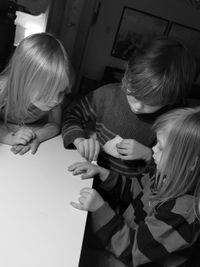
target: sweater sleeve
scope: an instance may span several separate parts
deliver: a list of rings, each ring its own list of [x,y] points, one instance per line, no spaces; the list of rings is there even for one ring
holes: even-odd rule
[[[85,124],[89,122],[90,121],[95,121],[96,119],[96,112],[95,108],[96,98],[96,93],[93,91],[84,97],[75,102],[72,106],[71,104],[70,107],[63,110],[62,136],[65,148],[66,147],[67,147],[77,138],[84,137],[82,138],[87,138],[87,135],[85,129]]]
[[[194,217],[191,199],[180,199],[173,201],[168,201],[152,212],[147,216],[145,220],[140,222],[137,226],[133,228],[124,221],[122,217],[116,214],[106,202],[102,207],[92,214],[92,218],[93,228],[96,234],[102,243],[104,247],[116,256],[120,260],[126,264],[134,267],[151,262],[165,266],[177,266],[185,261],[184,254],[174,253],[176,252],[190,247],[199,233],[199,229],[195,228]]]

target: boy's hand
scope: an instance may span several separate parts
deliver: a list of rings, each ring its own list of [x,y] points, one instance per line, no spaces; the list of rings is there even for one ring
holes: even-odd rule
[[[70,203],[74,208],[87,211],[93,212],[100,208],[104,203],[104,201],[103,199],[95,189],[89,188],[82,188],[80,192],[80,196],[78,199],[79,203],[73,202]]]
[[[83,174],[81,176],[82,179],[87,179],[92,178],[96,175],[99,175],[99,179],[100,177],[101,181],[105,181],[107,178],[109,174],[109,170],[106,169],[94,164],[92,164],[88,162],[77,162],[79,163],[72,164],[72,165],[68,167],[68,171],[74,172],[73,173],[73,175]]]
[[[126,160],[131,160],[144,159],[142,160],[148,161],[151,159],[152,153],[151,149],[145,146],[133,139],[125,139],[116,145],[116,147],[121,159]]]
[[[81,155],[83,157],[87,160],[91,162],[92,161],[96,161],[100,150],[100,145],[98,141],[96,139],[92,138],[87,139],[83,138],[77,138],[76,140],[75,138],[74,144]]]
[[[36,136],[35,132],[29,128],[23,127],[21,128],[17,131],[18,132],[12,133],[13,141],[13,145],[17,145],[19,144],[24,145],[28,144],[31,140],[35,138]]]

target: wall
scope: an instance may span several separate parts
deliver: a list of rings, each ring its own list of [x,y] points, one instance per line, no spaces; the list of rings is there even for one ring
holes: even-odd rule
[[[105,66],[109,66],[121,68],[124,68],[125,62],[123,60],[110,56],[111,51],[115,36],[118,26],[122,11],[124,6],[135,8],[164,18],[184,25],[200,29],[200,10],[198,11],[189,5],[187,0],[117,0],[101,0],[102,4],[97,23],[90,29],[90,34],[88,38],[87,46],[85,52],[82,64],[81,74],[91,79],[99,80],[102,76]],[[77,40],[77,42],[81,42],[81,40]]]

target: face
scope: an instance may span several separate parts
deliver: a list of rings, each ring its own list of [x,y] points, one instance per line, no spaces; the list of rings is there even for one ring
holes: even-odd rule
[[[161,164],[159,164],[161,160],[162,155],[165,148],[166,147],[167,135],[166,131],[158,131],[157,134],[157,144],[152,148],[153,152],[153,156],[155,163],[157,167],[158,170],[160,165]]]
[[[61,103],[64,97],[65,91],[62,91],[61,93],[60,91],[56,98],[50,101],[51,102],[46,102],[46,104],[43,100],[33,101],[35,102],[31,103],[39,109],[43,111],[49,111]]]
[[[164,106],[161,105],[154,106],[148,105],[146,104],[141,101],[138,100],[134,97],[130,95],[127,95],[127,99],[131,109],[134,113],[139,114],[144,114],[153,113],[160,109],[160,108]]]

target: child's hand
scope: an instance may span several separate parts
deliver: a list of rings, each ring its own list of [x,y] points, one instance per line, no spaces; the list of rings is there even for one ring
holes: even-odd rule
[[[109,170],[108,170],[97,165],[86,162],[77,162],[79,163],[72,164],[72,165],[68,167],[68,171],[74,172],[73,173],[73,175],[83,174],[81,176],[82,179],[87,179],[92,178],[96,175],[99,175],[99,179],[100,177],[101,181],[105,181],[107,178],[109,174]]]
[[[30,145],[30,149],[32,154],[35,154],[37,151],[40,144],[40,143],[37,137],[31,141],[29,145]]]
[[[151,149],[145,146],[133,139],[125,139],[116,145],[116,147],[121,159],[126,160],[130,160],[143,159],[147,161],[148,161],[151,159],[152,153]]]
[[[22,128],[21,128],[16,132],[12,134],[13,140],[13,145],[20,145],[18,144],[24,145],[28,144],[31,140],[35,138],[36,136],[35,132],[29,128],[24,127]]]
[[[29,144],[24,145],[18,144],[20,145],[13,145],[11,149],[11,151],[15,154],[23,155],[29,151],[31,150],[31,153],[34,154],[36,153],[40,143],[39,142],[37,138],[35,138],[35,139],[28,143]]]
[[[77,138],[76,140],[75,138],[74,144],[81,155],[83,157],[87,160],[90,161],[96,161],[100,150],[100,145],[98,141],[94,138],[84,139],[86,138]]]
[[[80,192],[80,196],[78,200],[80,202],[78,203],[72,202],[70,203],[74,208],[87,211],[93,212],[100,208],[104,203],[104,201],[103,199],[95,189],[89,188],[82,188]]]
[[[23,155],[30,150],[30,146],[29,144],[25,145],[17,144],[19,145],[13,145],[11,149],[11,151],[15,154]]]

